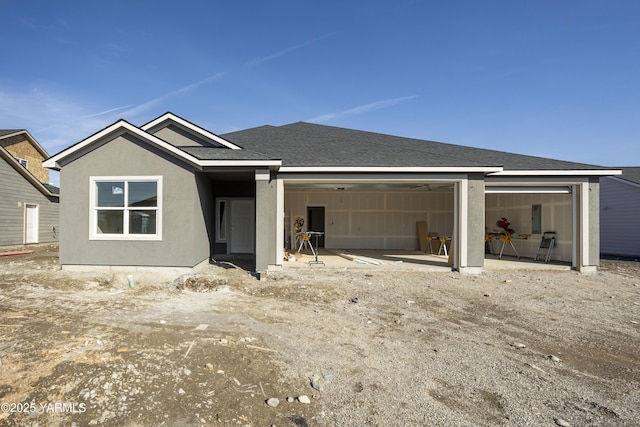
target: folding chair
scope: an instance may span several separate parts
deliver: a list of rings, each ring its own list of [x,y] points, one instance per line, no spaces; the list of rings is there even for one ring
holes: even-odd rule
[[[555,244],[555,236],[556,232],[552,231],[548,231],[543,233],[540,245],[536,254],[534,258],[534,262],[538,260],[542,252],[542,251],[546,250],[545,262],[549,262],[551,259],[552,251]]]

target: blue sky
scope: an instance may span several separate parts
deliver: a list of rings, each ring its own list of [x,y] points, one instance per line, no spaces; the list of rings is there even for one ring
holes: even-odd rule
[[[3,63],[0,67],[0,129],[26,128],[51,155],[123,118],[139,126],[169,110],[218,134],[267,124],[278,125],[303,121],[601,165],[640,165],[640,0],[571,0],[329,1],[218,1],[110,0],[96,1],[0,0],[0,43]]]

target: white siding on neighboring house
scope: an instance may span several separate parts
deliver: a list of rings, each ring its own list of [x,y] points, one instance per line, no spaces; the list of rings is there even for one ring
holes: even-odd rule
[[[600,218],[601,250],[602,254],[640,257],[640,185],[619,179],[606,177],[600,180]]]

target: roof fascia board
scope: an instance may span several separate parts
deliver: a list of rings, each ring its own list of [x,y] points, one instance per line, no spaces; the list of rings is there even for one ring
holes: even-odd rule
[[[212,133],[201,127],[171,113],[165,113],[165,114],[140,127],[142,130],[147,131],[151,129],[165,121],[172,121],[198,134],[234,150],[238,150],[242,148],[234,144],[217,135]]]
[[[501,167],[334,167],[330,166],[318,167],[285,167],[280,168],[280,172],[287,173],[298,173],[302,172],[319,173],[350,173],[354,172],[365,173],[455,173],[498,173],[504,169]]]
[[[496,186],[544,186],[571,185],[588,183],[590,178],[581,176],[575,177],[499,177],[491,176],[485,178],[485,187]]]
[[[16,136],[23,134],[25,135],[27,139],[30,143],[44,158],[48,158],[49,154],[46,151],[35,139],[27,130],[19,130],[19,131],[9,134],[1,136],[0,139],[3,139]]]
[[[49,191],[33,174],[19,163],[4,147],[0,147],[0,157],[4,158],[14,169],[26,179],[44,195],[51,197],[59,198],[59,194],[55,194]]]
[[[604,176],[621,175],[623,170],[613,169],[608,169],[582,170],[576,169],[578,170],[508,170],[491,173],[490,176]]]
[[[235,166],[244,167],[242,166],[257,167],[279,167],[283,163],[279,160],[199,160],[199,165],[203,167],[216,167]]]
[[[311,174],[289,173],[281,173],[281,168],[278,174],[278,178],[290,183],[306,183],[310,182],[337,183],[342,183],[346,182],[355,183],[379,183],[402,182],[422,182],[426,183],[445,182],[459,181],[469,178],[464,174],[441,174],[436,177],[432,176],[426,176],[423,174],[390,174],[386,175],[374,174],[363,174],[359,175],[347,174]]]
[[[111,135],[119,135],[128,132],[141,138],[157,146],[164,151],[184,160],[189,163],[200,168],[199,160],[196,158],[161,139],[140,129],[128,122],[122,119],[86,139],[76,144],[46,160],[42,163],[46,167],[56,169],[60,169],[60,161],[71,156],[105,138]]]

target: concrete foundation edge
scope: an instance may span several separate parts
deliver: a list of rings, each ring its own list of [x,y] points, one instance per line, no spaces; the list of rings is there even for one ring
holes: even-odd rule
[[[112,274],[117,277],[125,277],[131,274],[135,281],[149,283],[171,281],[182,275],[201,273],[209,264],[209,259],[206,259],[192,267],[170,266],[119,266],[97,265],[61,265],[62,271],[71,272],[86,273],[91,272],[101,274]]]

